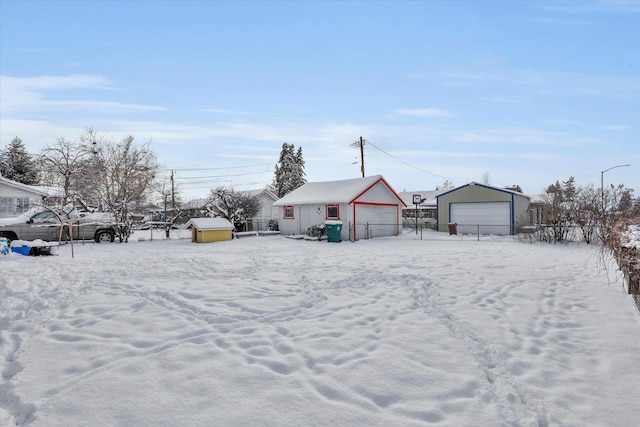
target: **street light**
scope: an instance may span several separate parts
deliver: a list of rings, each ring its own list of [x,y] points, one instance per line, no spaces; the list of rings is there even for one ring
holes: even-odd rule
[[[604,173],[615,168],[626,167],[630,166],[630,164],[622,164],[624,165],[619,165],[611,167],[605,170],[601,171],[601,206],[603,215],[604,217],[604,209],[605,211],[604,204],[604,192],[603,179]]]

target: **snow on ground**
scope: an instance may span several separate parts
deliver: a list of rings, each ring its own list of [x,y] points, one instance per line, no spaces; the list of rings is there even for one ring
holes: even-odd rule
[[[600,273],[594,247],[522,243],[510,237],[476,238],[439,233],[407,234],[399,237],[336,243],[286,239],[281,236],[252,237],[211,244],[195,244],[186,239],[133,241],[127,244],[77,244],[61,246],[57,257],[27,257],[14,254],[0,257],[1,351],[0,425],[49,426],[358,426],[635,426],[640,416],[639,391],[640,318],[615,272]]]

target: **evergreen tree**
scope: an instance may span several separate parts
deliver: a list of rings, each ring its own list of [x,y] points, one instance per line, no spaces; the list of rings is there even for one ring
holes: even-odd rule
[[[4,150],[0,150],[0,174],[6,178],[23,184],[32,185],[38,184],[39,178],[37,165],[32,156],[28,154],[21,138],[15,137],[11,142]]]
[[[295,157],[295,163],[296,169],[294,174],[292,174],[292,185],[293,189],[299,188],[306,183],[305,173],[304,168],[305,163],[303,157],[302,151],[302,147],[298,147]]]
[[[301,146],[296,153],[294,144],[285,143],[283,143],[278,163],[275,168],[274,179],[272,186],[273,192],[280,198],[298,188],[306,183],[304,167],[304,161]]]

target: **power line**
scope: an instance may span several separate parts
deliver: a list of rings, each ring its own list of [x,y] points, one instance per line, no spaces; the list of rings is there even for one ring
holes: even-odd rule
[[[270,171],[261,171],[259,172],[252,172],[236,174],[215,175],[205,176],[200,176],[180,177],[177,176],[173,179],[180,180],[196,179],[215,178],[224,178],[241,176],[254,175],[267,173]]]
[[[368,140],[366,140],[367,143],[379,151],[395,160],[408,166],[419,171],[442,179],[449,180],[463,183],[467,181],[454,180],[444,176],[439,175],[434,173],[418,167],[407,162],[394,156],[372,143]]]
[[[211,171],[231,169],[236,169],[256,167],[269,167],[273,164],[268,163],[266,164],[255,165],[237,166],[230,167],[208,168],[172,168],[168,167],[158,168],[158,170],[163,170],[186,171]]]

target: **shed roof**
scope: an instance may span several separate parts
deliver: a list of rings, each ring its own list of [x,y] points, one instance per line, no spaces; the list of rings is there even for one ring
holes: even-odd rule
[[[400,202],[404,204],[400,197],[384,179],[381,175],[376,175],[372,176],[345,180],[318,182],[309,182],[290,193],[273,203],[274,206],[295,205],[322,203],[350,203],[363,193],[376,184],[381,181],[393,192]]]
[[[192,218],[187,222],[186,227],[189,228],[192,226],[200,230],[227,230],[235,228],[226,218],[217,218]]]

